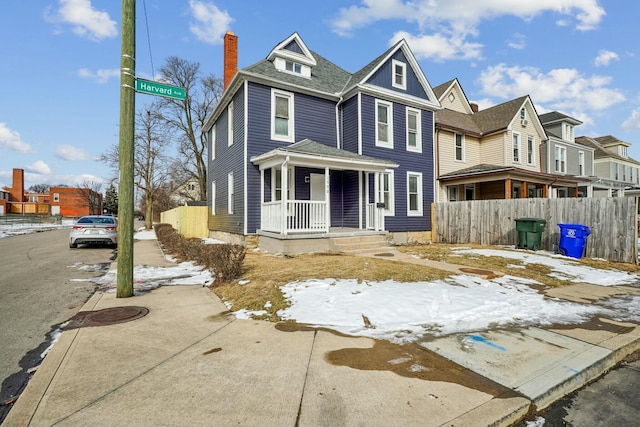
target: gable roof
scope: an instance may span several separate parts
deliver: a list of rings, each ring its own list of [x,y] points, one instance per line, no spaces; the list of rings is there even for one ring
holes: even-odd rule
[[[567,122],[574,125],[579,125],[583,123],[583,122],[572,117],[566,115],[557,111],[550,112],[539,115],[539,119],[543,125],[555,123],[560,122]]]
[[[467,114],[446,109],[440,110],[435,113],[435,118],[436,126],[464,132],[481,137],[497,132],[506,130],[517,115],[527,102],[531,102],[531,106],[535,110],[529,96],[527,95],[477,112],[472,114]],[[536,116],[537,124],[544,135],[544,131]]]
[[[277,57],[282,57],[313,67],[317,64],[313,55],[296,31],[294,33],[273,48],[267,57],[267,60],[272,61]]]
[[[639,164],[640,166],[640,162],[637,161],[629,157],[623,157],[619,155],[608,150],[601,142],[602,141],[610,142],[617,139],[609,134],[608,136],[592,138],[584,136],[580,136],[575,138],[575,142],[586,146],[594,149],[594,159],[604,159],[609,158],[632,163]]]

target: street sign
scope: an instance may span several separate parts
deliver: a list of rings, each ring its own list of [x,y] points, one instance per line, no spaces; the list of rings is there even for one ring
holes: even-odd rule
[[[152,81],[141,79],[136,79],[136,91],[142,93],[161,96],[182,100],[184,100],[186,96],[186,92],[184,88],[177,87],[164,84]]]

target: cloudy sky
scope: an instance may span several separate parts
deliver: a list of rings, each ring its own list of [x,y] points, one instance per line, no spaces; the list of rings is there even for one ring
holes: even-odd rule
[[[299,33],[309,48],[350,72],[356,72],[402,37],[408,41],[432,87],[458,77],[469,99],[484,108],[524,95],[530,95],[539,113],[557,110],[583,121],[575,135],[598,136],[613,135],[632,144],[629,155],[640,161],[640,82],[635,82],[640,70],[637,19],[640,15],[640,2],[633,0],[411,0],[271,1],[255,0],[137,0],[136,76],[151,79],[171,55],[199,64],[204,74],[222,75],[222,37],[229,28],[239,37],[239,67],[245,67],[265,58],[272,48],[295,31]],[[107,0],[1,0],[0,13],[0,186],[10,186],[12,168],[24,168],[26,184],[76,185],[87,180],[105,181],[112,175],[108,167],[95,159],[118,142],[121,1]],[[135,103],[139,109],[152,100],[150,95],[137,94]]]

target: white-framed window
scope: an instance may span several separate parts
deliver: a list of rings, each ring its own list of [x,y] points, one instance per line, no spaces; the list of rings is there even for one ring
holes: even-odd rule
[[[525,120],[527,118],[526,115],[526,108],[522,107],[524,108],[521,108],[520,113],[520,118],[521,120]]]
[[[228,213],[233,215],[234,211],[235,197],[234,180],[234,176],[233,172],[232,172],[228,174]]]
[[[569,141],[574,141],[574,129],[572,125],[567,123],[563,123],[563,139]]]
[[[211,213],[212,215],[216,215],[216,181],[212,181],[211,186],[211,192],[210,196],[211,200]]]
[[[533,136],[528,136],[527,141],[527,162],[530,166],[535,164],[535,140]]]
[[[475,184],[465,184],[465,200],[469,201],[470,200],[475,200]]]
[[[53,194],[53,200],[54,202],[58,202],[60,201],[60,197],[59,192],[58,194],[57,192]]]
[[[464,152],[465,138],[463,134],[458,134],[457,132],[454,136],[455,144],[454,143],[455,156],[455,160],[458,161],[464,161]]]
[[[520,134],[516,133],[513,133],[512,154],[513,152],[513,162],[520,163],[521,159],[520,158]]]
[[[271,135],[272,139],[287,142],[294,142],[294,97],[292,93],[290,93],[272,89],[271,109],[272,113],[271,128]]]
[[[395,209],[394,205],[395,201],[394,192],[394,173],[392,170],[384,173],[379,173],[378,194],[378,201],[385,204],[384,210],[384,214],[392,217],[395,213]]]
[[[302,72],[302,65],[298,63],[289,60],[285,60],[285,70],[291,73],[297,74],[301,74]]]
[[[555,168],[555,172],[560,173],[566,173],[566,148],[561,146],[556,145],[554,150]]]
[[[407,215],[410,216],[421,216],[423,212],[422,183],[422,173],[414,172],[407,172],[407,208],[408,206]]]
[[[455,184],[451,186],[447,186],[448,200],[451,202],[458,201],[458,188]]]
[[[620,146],[620,155],[625,158],[628,157],[628,147],[624,146]]]
[[[228,146],[229,146],[233,145],[234,139],[233,125],[234,119],[234,104],[232,100],[228,105],[227,110],[227,136]]]
[[[407,151],[418,152],[422,152],[421,118],[421,112],[420,110],[407,107],[406,110],[406,147]]]
[[[626,181],[626,165],[623,164],[622,167],[622,181]]]
[[[272,186],[272,201],[278,201],[282,200],[282,169],[279,167],[275,168],[272,168],[273,185]],[[294,189],[295,187],[295,183],[292,168],[287,168],[287,200],[291,200],[295,199]]]
[[[585,155],[583,151],[579,151],[578,154],[578,162],[579,172],[579,176],[583,176],[586,174],[585,167]]]
[[[391,148],[393,148],[393,104],[380,100],[376,100],[375,105],[376,109],[375,113],[376,127],[376,146]]]
[[[392,59],[393,77],[392,86],[396,88],[402,89],[406,89],[406,64],[400,61],[394,59],[393,61]]]
[[[619,180],[619,164],[615,163],[614,166],[615,164],[615,172],[614,176],[615,178],[613,179],[618,180]]]
[[[214,125],[211,130],[210,132],[211,150],[211,160],[215,160],[216,156],[216,125]]]

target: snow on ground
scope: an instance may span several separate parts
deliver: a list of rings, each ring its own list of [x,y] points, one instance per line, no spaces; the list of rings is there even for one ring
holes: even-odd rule
[[[524,327],[536,325],[567,324],[584,322],[596,314],[616,320],[640,323],[640,295],[628,295],[613,297],[595,304],[582,304],[546,297],[531,287],[535,282],[512,275],[495,278],[489,280],[467,275],[454,275],[444,280],[404,283],[390,281],[372,282],[343,279],[308,280],[289,283],[280,288],[290,303],[290,307],[278,312],[282,318],[320,327],[324,327],[352,335],[385,339],[397,342],[413,341],[424,335],[441,335],[482,330],[498,327]],[[535,252],[522,250],[457,248],[455,252],[477,255],[479,260],[485,256],[497,256],[514,259],[526,264],[535,263],[551,266],[554,276],[572,282],[583,282],[601,286],[629,285],[640,286],[640,281],[637,275],[615,270],[601,270],[581,265],[576,259],[541,251]],[[189,262],[182,262],[170,267],[134,267],[134,291],[138,294],[160,286],[189,284],[194,285],[208,285],[213,279],[211,272]],[[116,270],[110,270],[103,275],[90,280],[108,292],[116,290]],[[135,232],[134,240],[156,239],[153,229]],[[234,313],[239,318],[249,318],[253,315],[267,314],[265,310],[257,311],[239,310]],[[203,239],[207,244],[223,243],[212,239]]]

